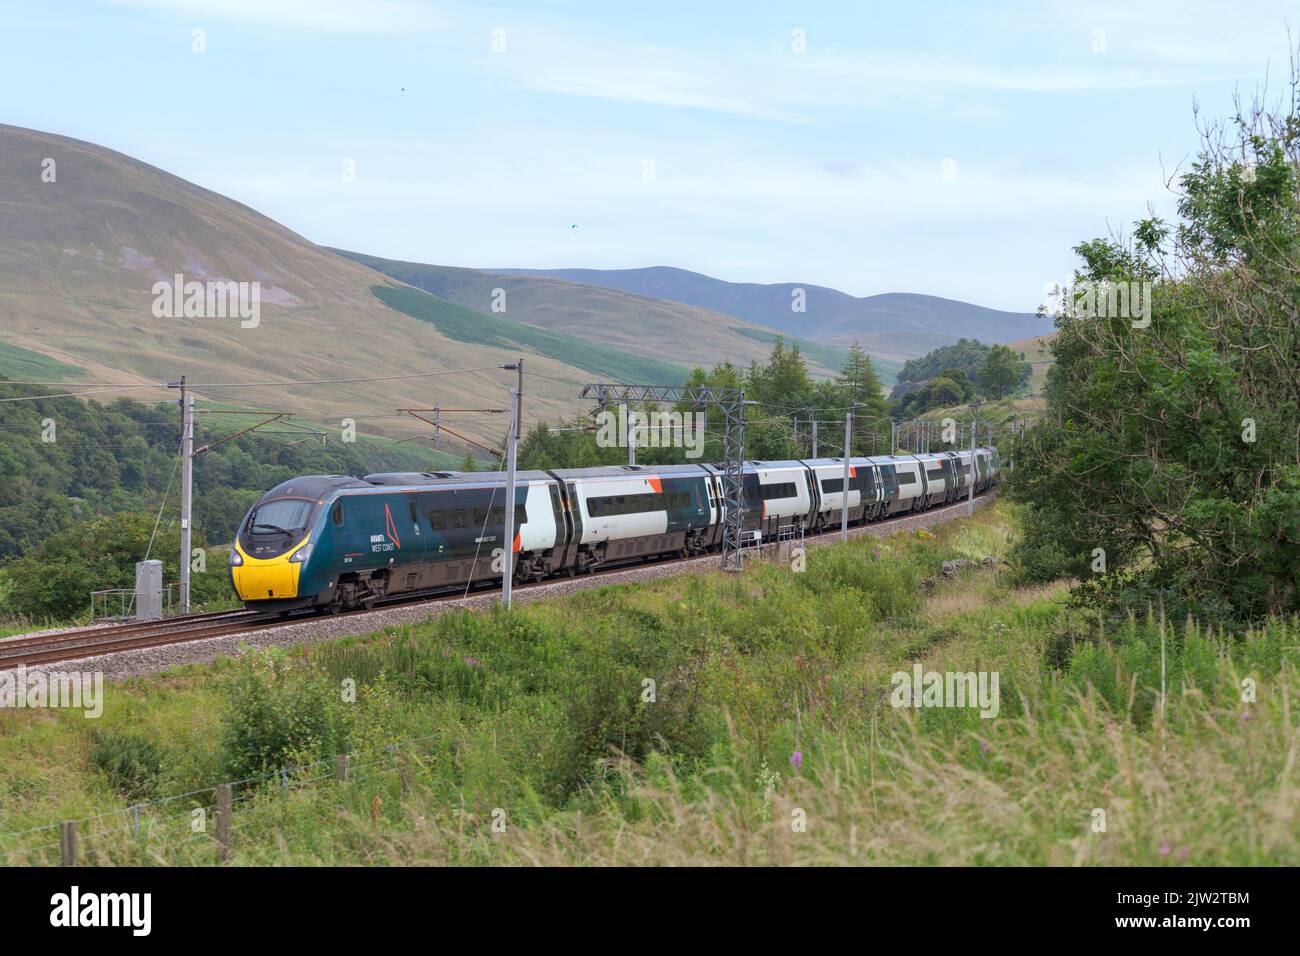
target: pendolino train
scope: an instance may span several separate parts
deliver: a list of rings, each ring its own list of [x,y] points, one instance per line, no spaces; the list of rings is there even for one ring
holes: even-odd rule
[[[506,472],[375,473],[360,479],[346,476],[305,476],[287,481],[265,493],[244,518],[229,555],[234,590],[248,607],[285,612],[308,607],[336,612],[402,594],[499,580],[503,569]],[[658,556],[701,554],[721,547],[724,497],[722,468],[708,463],[659,466],[622,466],[516,472],[515,535],[515,581],[539,581],[551,575],[589,573],[601,567]],[[843,459],[746,461],[742,474],[745,542],[763,542],[792,532],[812,534],[839,527],[844,506],[855,524],[954,502],[969,493],[972,479],[979,494],[996,482],[1001,467],[996,449],[990,447],[958,452],[851,458],[847,502],[843,486]]]

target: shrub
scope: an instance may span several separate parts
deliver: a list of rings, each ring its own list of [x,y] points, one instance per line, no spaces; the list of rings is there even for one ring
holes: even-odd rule
[[[239,779],[257,775],[288,764],[346,753],[350,739],[352,716],[342,698],[341,688],[324,677],[320,672],[305,665],[296,666],[282,656],[270,653],[243,659],[224,687],[228,705],[222,719],[222,751],[226,772]]]
[[[106,776],[114,789],[125,797],[132,800],[146,799],[155,793],[157,779],[163,768],[164,756],[162,750],[149,739],[132,733],[108,731],[98,733],[93,737],[90,756],[91,763]]]

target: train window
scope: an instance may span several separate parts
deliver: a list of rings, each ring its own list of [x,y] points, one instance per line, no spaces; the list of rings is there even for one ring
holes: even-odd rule
[[[418,525],[418,515],[416,505],[413,501],[409,503],[409,513],[411,522]]]
[[[467,525],[466,511],[462,508],[455,509],[451,509],[450,513],[452,520],[452,524],[454,528],[465,528]]]
[[[897,480],[900,485],[916,484],[916,478],[913,473],[905,471],[899,471],[897,474]]]
[[[787,498],[796,496],[796,485],[791,482],[787,483],[760,485],[749,498],[754,499],[769,500],[781,498]],[[838,483],[834,490],[839,490]]]
[[[339,501],[334,506],[331,513],[331,519],[334,525],[339,526],[343,526],[344,516],[343,502]]]
[[[445,527],[445,514],[441,511],[429,511],[427,514],[431,527],[436,531],[442,531]]]
[[[488,510],[486,507],[477,507],[473,509],[473,522],[475,527],[481,528],[487,524]]]
[[[664,510],[670,503],[675,506],[688,507],[690,503],[690,495],[686,493],[646,493],[632,495],[591,498],[587,500],[588,512],[592,517],[644,513]]]

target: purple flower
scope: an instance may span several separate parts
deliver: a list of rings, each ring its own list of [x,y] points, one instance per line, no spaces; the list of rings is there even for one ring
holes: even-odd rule
[[[1161,856],[1168,856],[1171,850],[1170,843],[1166,840],[1161,843],[1159,850]]]
[[[790,763],[793,769],[797,772],[801,771],[803,759],[801,751],[795,750],[790,757]]]
[[[464,657],[464,663],[472,667],[478,667],[479,663],[475,658],[471,656]]]
[[[980,740],[980,754],[982,758],[986,758],[988,753],[990,749],[988,742],[984,740]]]

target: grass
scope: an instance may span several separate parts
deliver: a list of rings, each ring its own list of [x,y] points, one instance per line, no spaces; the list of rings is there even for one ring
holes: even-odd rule
[[[802,575],[776,563],[751,563],[739,577],[716,572],[599,588],[501,613],[465,613],[298,651],[257,654],[112,686],[99,722],[57,711],[0,713],[0,834],[172,794],[198,793],[145,812],[139,836],[110,816],[82,836],[89,863],[214,863],[213,840],[188,830],[189,811],[213,804],[211,783],[289,766],[286,789],[276,779],[240,788],[235,863],[914,864],[1285,864],[1300,858],[1295,777],[1298,621],[1271,621],[1236,635],[1151,617],[1106,624],[1065,604],[1065,583],[1017,589],[1001,567],[977,567],[945,580],[938,572],[943,560],[1003,555],[1015,533],[1016,510],[1001,504],[931,532],[903,533],[811,550]],[[893,675],[918,663],[926,670],[999,672],[1000,714],[984,720],[972,708],[892,707]],[[0,840],[10,862],[52,861],[45,832]],[[349,783],[332,781],[336,752],[357,754]]]
[[[61,362],[42,353],[0,341],[0,376],[16,380],[61,380],[83,378],[86,373],[85,369],[75,365]]]
[[[435,326],[440,334],[465,343],[506,349],[523,348],[599,375],[622,381],[651,382],[670,385],[680,384],[686,378],[687,370],[680,366],[635,355],[572,336],[504,319],[443,300],[419,289],[373,285],[370,291],[389,307]]]

